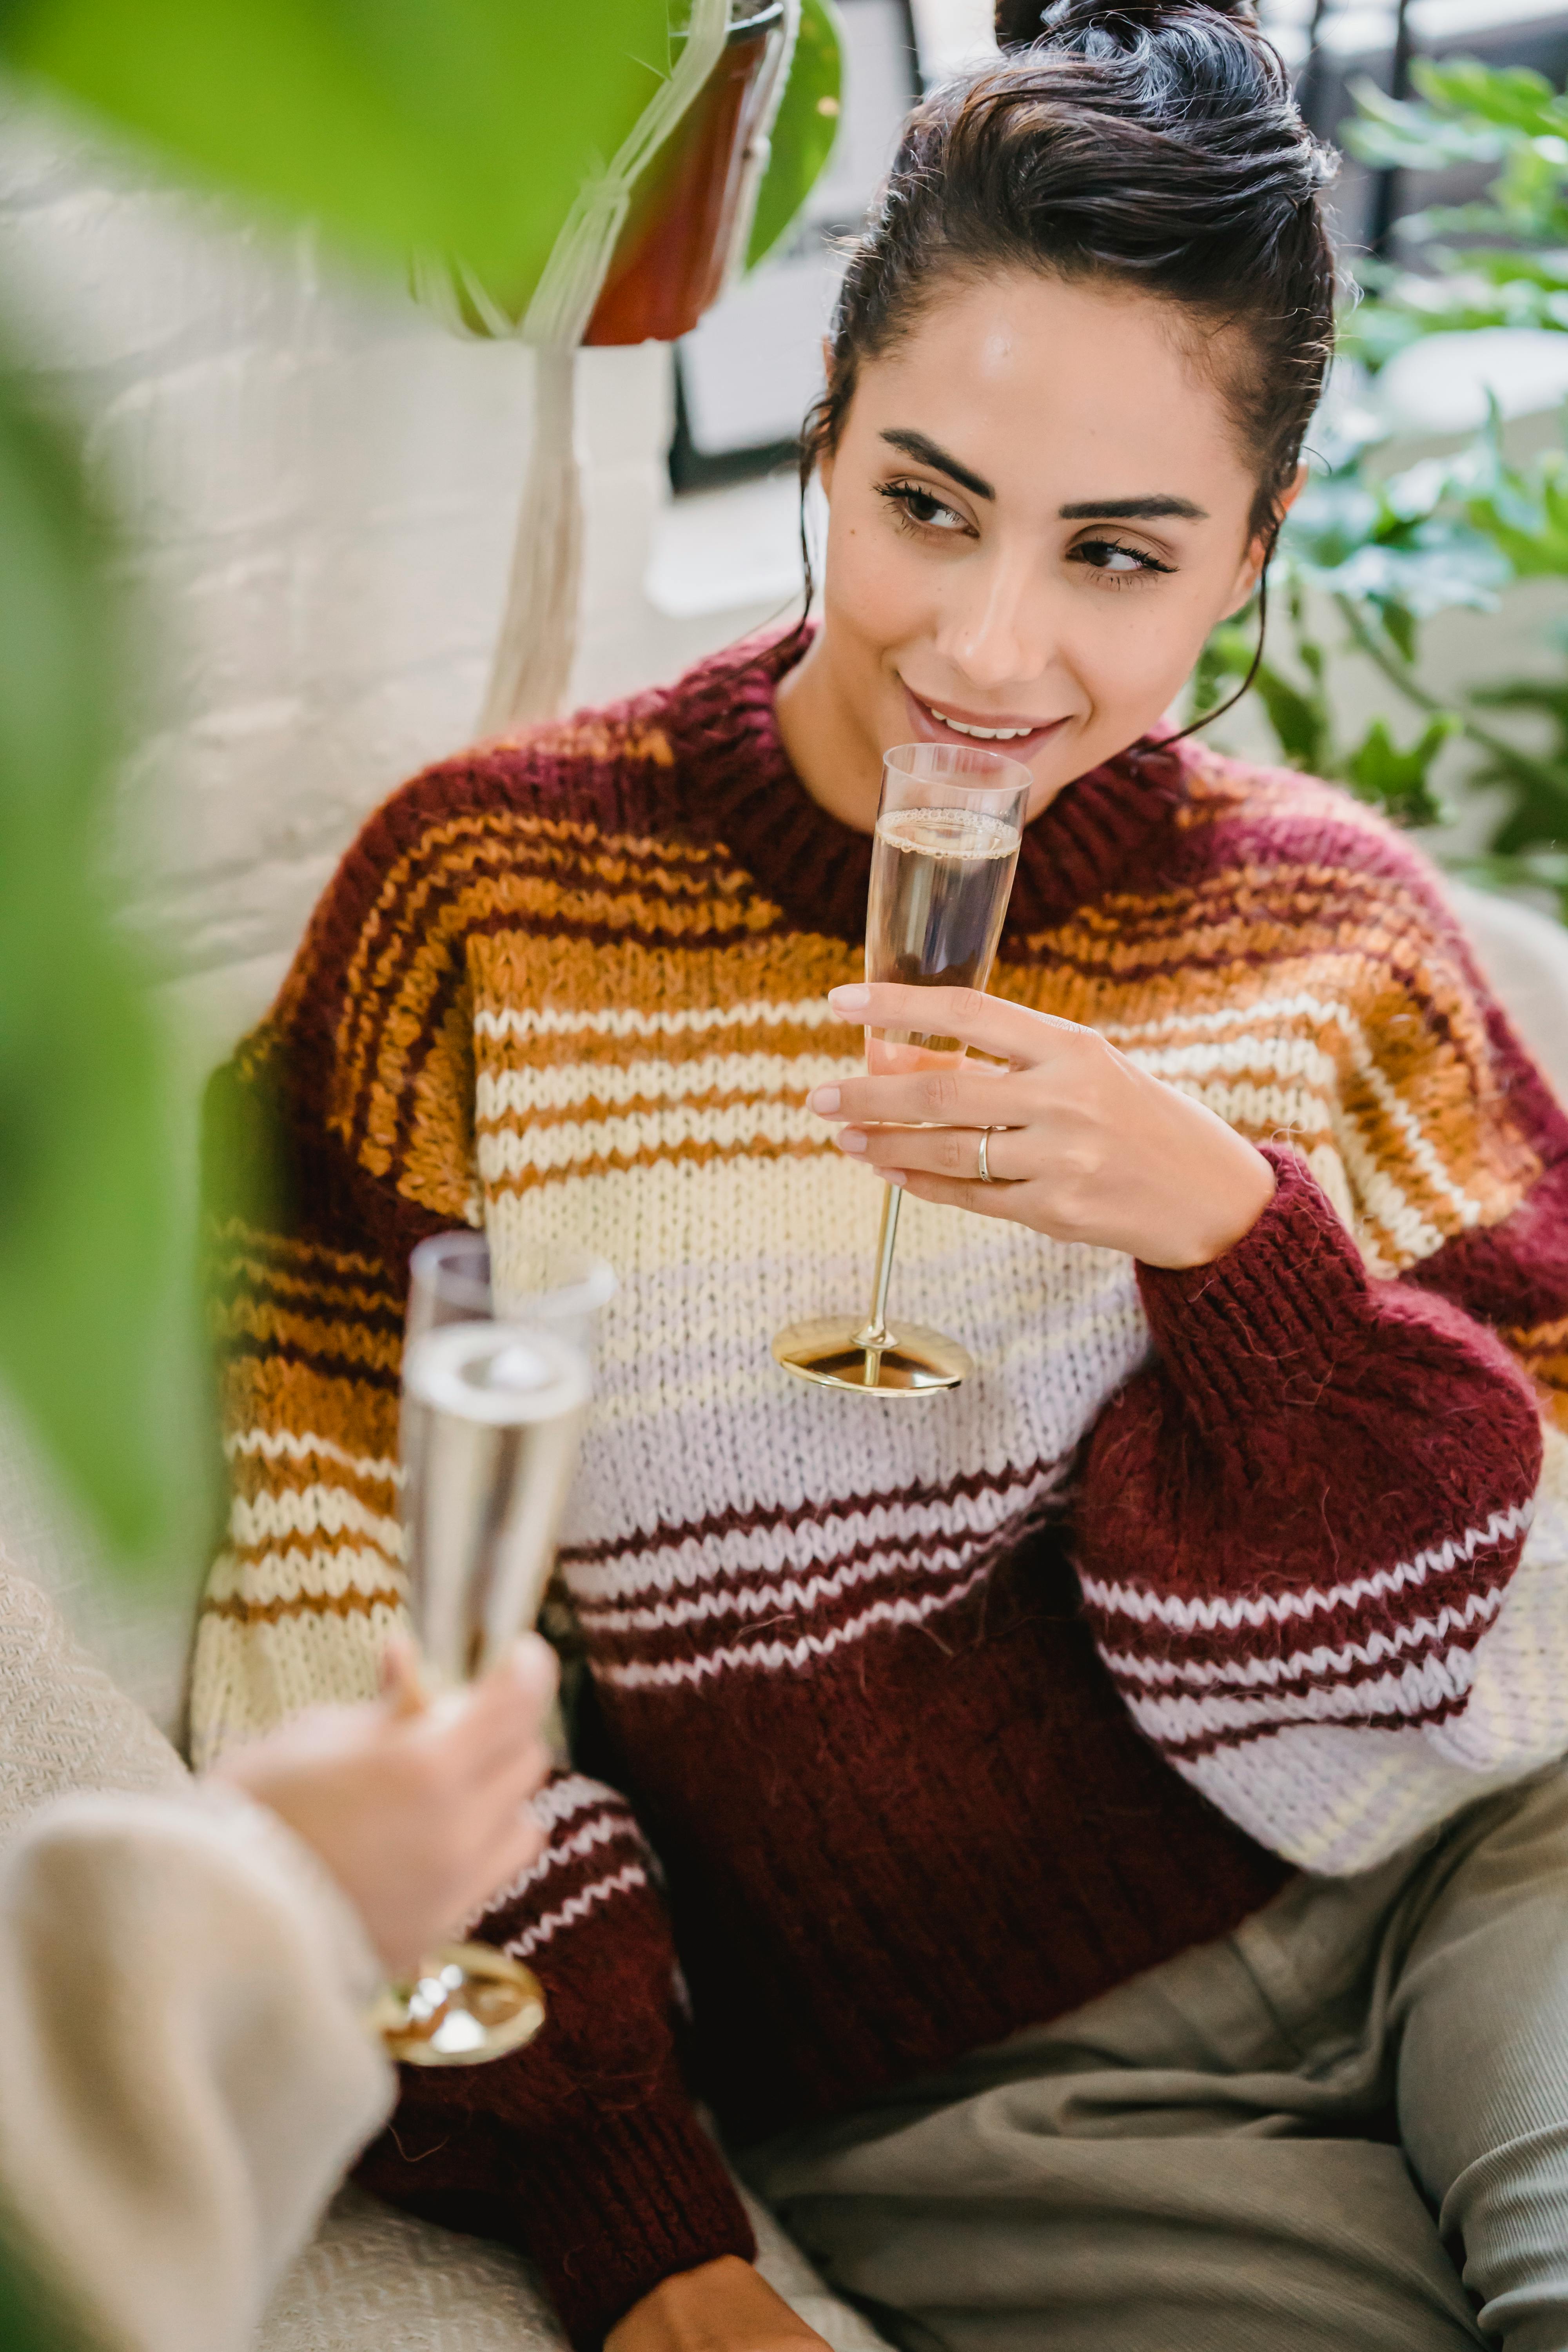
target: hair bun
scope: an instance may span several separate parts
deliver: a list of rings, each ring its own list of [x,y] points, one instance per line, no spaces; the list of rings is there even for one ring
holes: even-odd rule
[[[1255,33],[1259,27],[1255,0],[995,0],[994,19],[998,46],[1005,51],[1027,47],[1038,41],[1068,38],[1097,29],[1131,36],[1158,32],[1179,23],[1207,16],[1226,19]]]

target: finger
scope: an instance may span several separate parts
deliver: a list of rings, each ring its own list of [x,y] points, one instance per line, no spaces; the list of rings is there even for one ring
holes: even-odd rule
[[[910,1173],[929,1173],[964,1181],[979,1179],[982,1130],[969,1128],[896,1129],[875,1127],[866,1129],[847,1127],[833,1139],[837,1150],[884,1175],[893,1167]],[[1022,1136],[994,1129],[987,1132],[985,1165],[993,1184],[1018,1181],[1030,1172],[1023,1161],[1027,1146]]]
[[[891,982],[853,983],[828,992],[832,1009],[872,1027],[902,1028],[925,1035],[952,1036],[984,1053],[1026,1066],[1038,1063],[1067,1038],[1097,1035],[1076,1024],[967,988],[918,987]]]
[[[542,1749],[542,1731],[557,1686],[558,1672],[553,1654],[538,1637],[529,1636],[467,1693],[468,1707],[460,1733],[467,1769],[479,1778],[510,1768],[521,1754]]]
[[[936,1069],[900,1076],[865,1076],[817,1087],[808,1097],[808,1108],[819,1116],[853,1121],[899,1124],[927,1123],[980,1128],[1005,1123],[1005,1096],[996,1090],[1007,1084],[1008,1072],[971,1067]]]
[[[961,1208],[982,1216],[1005,1219],[1014,1213],[1008,1205],[1016,1196],[1016,1184],[994,1182],[989,1185],[910,1170],[905,1171],[903,1181],[910,1195],[935,1204]]]
[[[423,1682],[417,1651],[410,1637],[396,1632],[388,1638],[380,1660],[380,1687],[394,1720],[404,1720],[425,1714],[429,1702]]]

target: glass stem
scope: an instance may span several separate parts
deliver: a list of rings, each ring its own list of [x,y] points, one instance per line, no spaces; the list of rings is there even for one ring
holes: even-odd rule
[[[878,1252],[870,1309],[867,1324],[854,1335],[853,1345],[871,1349],[886,1348],[892,1339],[886,1323],[886,1309],[903,1187],[891,1185],[886,1187],[879,1235]]]

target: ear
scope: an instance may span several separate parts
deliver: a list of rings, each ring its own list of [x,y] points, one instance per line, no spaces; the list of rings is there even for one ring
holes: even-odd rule
[[[1222,618],[1230,618],[1246,607],[1257,591],[1270,549],[1270,534],[1259,533],[1247,545]],[[1300,463],[1293,479],[1278,501],[1276,526],[1282,522],[1303,491],[1310,476],[1306,461]]]

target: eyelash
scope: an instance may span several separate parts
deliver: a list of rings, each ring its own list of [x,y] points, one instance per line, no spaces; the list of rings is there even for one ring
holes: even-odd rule
[[[921,539],[934,532],[931,513],[922,516],[914,511],[918,503],[933,512],[951,515],[964,535],[973,537],[973,530],[956,512],[923,486],[907,481],[895,481],[877,485],[878,493],[894,508],[899,529]],[[1094,538],[1081,541],[1069,551],[1068,561],[1086,559],[1090,551],[1131,557],[1139,569],[1133,573],[1113,574],[1103,563],[1089,566],[1106,584],[1115,590],[1121,590],[1152,574],[1169,574],[1175,569],[1139,548],[1113,539]],[[962,533],[943,529],[937,535],[955,538]]]
[[[894,508],[899,527],[917,536],[923,535],[933,528],[931,516],[917,515],[913,510],[917,502],[938,513],[950,515],[970,537],[974,535],[960,516],[929,490],[918,484],[906,481],[894,481],[877,485],[878,493]],[[960,533],[944,530],[939,535],[957,537]]]
[[[1107,585],[1118,590],[1132,586],[1139,580],[1152,574],[1170,574],[1175,568],[1154,558],[1144,550],[1115,540],[1095,538],[1080,541],[1069,551],[1068,561],[1085,558],[1091,550],[1107,553],[1125,555],[1133,559],[1138,568],[1135,572],[1117,574],[1101,563],[1089,566]]]

